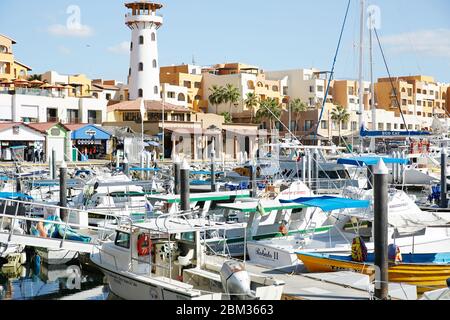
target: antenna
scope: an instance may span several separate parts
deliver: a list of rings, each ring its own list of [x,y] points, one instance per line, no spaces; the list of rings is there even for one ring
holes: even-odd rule
[[[192,55],[192,64],[195,65],[196,65],[195,56],[196,55]]]

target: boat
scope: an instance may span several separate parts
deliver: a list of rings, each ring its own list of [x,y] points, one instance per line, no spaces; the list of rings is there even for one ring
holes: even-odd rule
[[[390,282],[404,283],[417,286],[419,292],[424,292],[435,289],[447,287],[447,281],[450,277],[450,253],[441,253],[437,254],[402,254],[403,262],[390,263],[388,271]],[[354,262],[351,255],[336,255],[321,253],[310,253],[298,252],[297,256],[303,263],[307,270],[311,273],[322,273],[340,271],[352,271],[365,274],[371,276],[375,276],[374,259],[374,254],[369,254],[367,260],[363,262]]]
[[[207,255],[204,241],[206,233],[216,230],[232,230],[238,228],[246,228],[245,224],[233,223],[215,223],[210,220],[201,218],[189,218],[189,215],[167,215],[158,218],[150,219],[145,222],[124,224],[118,227],[115,240],[107,241],[98,246],[90,258],[92,263],[100,269],[106,276],[110,289],[115,295],[128,300],[277,300],[281,299],[284,283],[271,277],[257,276],[249,274],[246,270],[244,263],[224,257]]]

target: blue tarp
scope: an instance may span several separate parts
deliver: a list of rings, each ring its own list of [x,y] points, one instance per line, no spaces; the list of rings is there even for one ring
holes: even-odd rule
[[[0,192],[0,198],[4,199],[17,200],[32,200],[34,199],[30,196],[22,193],[8,192]]]
[[[94,125],[87,125],[83,127],[76,130],[72,132],[72,140],[108,140],[111,138],[111,134],[110,134],[102,129]]]
[[[309,207],[316,207],[321,209],[324,211],[331,211],[340,209],[363,208],[368,208],[370,205],[370,201],[366,200],[357,200],[344,198],[340,198],[328,196],[324,196],[320,197],[304,197],[293,200],[280,200],[281,203],[297,203],[302,204]]]
[[[390,158],[372,157],[358,157],[356,158],[346,158],[338,159],[337,163],[342,165],[346,165],[361,166],[359,167],[365,166],[376,165],[380,162],[381,158],[385,163],[386,164],[401,164],[405,165],[409,164],[409,160],[407,159]]]

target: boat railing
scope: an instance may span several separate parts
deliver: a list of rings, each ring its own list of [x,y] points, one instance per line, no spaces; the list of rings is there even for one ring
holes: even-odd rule
[[[14,199],[10,199],[0,198],[0,202],[4,204],[3,212],[0,215],[0,233],[5,234],[5,223],[10,218],[10,227],[7,242],[12,242],[14,234],[16,222],[18,221],[26,224],[31,223],[51,223],[52,225],[63,226],[64,228],[64,232],[61,239],[51,239],[54,240],[60,240],[60,248],[63,248],[67,241],[67,233],[71,228],[81,230],[86,230],[91,233],[93,232],[99,235],[116,230],[107,226],[99,227],[70,222],[74,214],[88,214],[88,212],[83,210],[73,208],[69,208],[43,203],[38,203]],[[56,214],[58,209],[59,211],[65,210],[68,214],[67,221],[55,221],[42,218],[32,217],[32,212],[25,213],[25,215],[19,214],[19,206],[27,206],[40,207],[50,209]],[[8,214],[6,211],[8,206],[7,203],[15,204],[14,214]],[[45,237],[32,235],[33,234],[20,234],[27,237],[32,237],[45,239]],[[95,214],[108,216],[108,213],[98,212]]]

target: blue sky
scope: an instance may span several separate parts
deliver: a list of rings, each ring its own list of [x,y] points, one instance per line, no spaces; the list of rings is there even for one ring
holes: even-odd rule
[[[160,0],[165,6],[162,11],[166,23],[159,32],[160,65],[191,63],[194,55],[197,64],[202,65],[237,61],[260,66],[263,70],[276,70],[309,67],[330,70],[332,61],[345,11],[347,0],[324,0],[320,1],[290,0],[267,1],[255,0]],[[128,47],[130,32],[124,24],[124,0],[42,0],[38,1],[20,0],[0,0],[0,33],[10,36],[18,42],[15,48],[16,59],[31,66],[37,73],[53,70],[63,73],[84,73],[93,78],[115,79],[125,81],[129,66]],[[392,75],[425,74],[435,76],[438,81],[450,83],[450,0],[372,0],[369,4],[378,5],[381,11],[381,27],[379,31]],[[353,0],[336,68],[336,78],[357,78],[358,72],[359,0]],[[73,5],[80,7],[82,29],[75,33],[71,32],[66,27],[69,16],[66,11]],[[385,77],[386,72],[377,47],[375,61],[375,77]],[[366,64],[365,79],[369,77]]]

